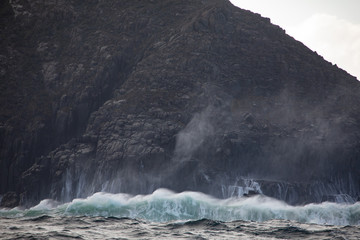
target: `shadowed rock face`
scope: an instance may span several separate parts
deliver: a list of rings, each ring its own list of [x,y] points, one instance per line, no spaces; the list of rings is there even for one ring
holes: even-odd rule
[[[19,0],[2,3],[1,12],[0,86],[1,90],[0,121],[0,194],[15,191],[20,197],[20,204],[31,204],[43,198],[53,198],[64,201],[77,197],[83,197],[97,191],[147,193],[159,187],[166,187],[177,191],[190,190],[202,191],[220,197],[238,195],[238,189],[252,179],[261,187],[254,190],[295,204],[328,200],[339,194],[356,200],[360,193],[360,156],[359,152],[360,86],[357,80],[285,34],[283,30],[259,15],[236,8],[226,0],[156,1],[31,1]]]

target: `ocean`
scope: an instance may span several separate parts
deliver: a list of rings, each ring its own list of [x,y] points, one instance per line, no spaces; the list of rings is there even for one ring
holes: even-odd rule
[[[0,210],[0,239],[6,239],[251,239],[360,239],[360,202],[352,204],[327,202],[300,206],[292,206],[278,200],[261,195],[223,199],[217,199],[203,193],[195,192],[186,192],[176,193],[166,189],[159,189],[148,195],[111,194],[103,192],[99,192],[83,199],[75,199],[67,203],[61,203],[48,199],[42,201],[36,206],[26,209],[17,208]]]

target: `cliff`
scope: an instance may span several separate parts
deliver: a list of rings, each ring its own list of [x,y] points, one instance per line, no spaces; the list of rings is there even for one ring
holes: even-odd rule
[[[355,201],[360,194],[360,85],[356,78],[328,62],[261,16],[232,6],[227,0],[186,0],[180,1],[160,0],[123,1],[19,0],[1,3],[0,94],[0,194],[13,197],[15,204],[32,204],[46,197],[66,201],[98,191],[146,193],[160,187],[166,187],[177,191],[190,190],[201,191],[222,197],[237,194],[239,186],[261,184],[262,193],[296,204],[307,202],[328,200],[334,195],[342,194]]]

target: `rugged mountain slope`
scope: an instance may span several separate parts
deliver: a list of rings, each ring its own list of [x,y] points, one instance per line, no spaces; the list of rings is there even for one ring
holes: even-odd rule
[[[359,196],[360,157],[359,153],[360,85],[356,79],[337,67],[332,65],[259,15],[236,8],[226,0],[190,1],[59,1],[20,1],[2,2],[1,19],[1,114],[0,118],[1,170],[1,193],[17,192],[6,196],[18,196],[22,205],[50,197],[65,201],[101,190],[115,192],[146,193],[160,187],[166,187],[176,190],[197,190],[223,197],[239,193],[245,185],[258,192],[260,183],[262,193],[294,203],[327,200],[340,194],[354,200]]]

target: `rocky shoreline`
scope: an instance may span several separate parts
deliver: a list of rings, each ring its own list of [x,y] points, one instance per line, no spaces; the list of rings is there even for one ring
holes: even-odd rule
[[[303,186],[319,182],[326,185],[323,196],[315,197],[301,187],[292,189],[301,197],[290,199],[269,190],[267,194],[295,204],[314,201],[333,194],[346,194],[356,200],[360,194],[360,85],[357,80],[286,34],[284,30],[259,15],[234,7],[228,0],[188,1],[86,1],[17,1],[3,1],[1,9],[1,25],[0,76],[0,177],[0,193],[3,197],[2,206],[31,205],[44,198],[51,198],[64,201],[102,190],[113,192],[148,193],[159,187],[166,187],[176,191],[193,190],[221,196],[221,185],[231,186],[238,178],[264,179],[262,186],[271,190],[272,182]]]

